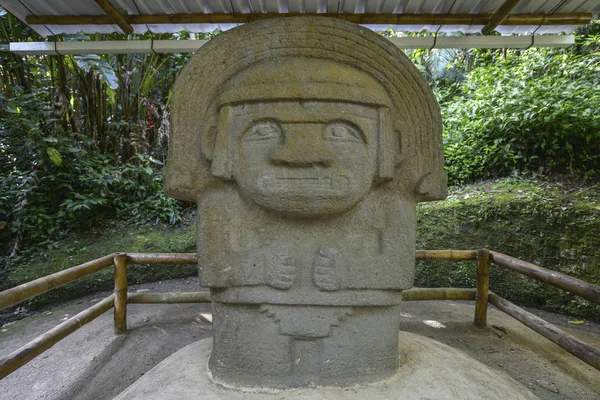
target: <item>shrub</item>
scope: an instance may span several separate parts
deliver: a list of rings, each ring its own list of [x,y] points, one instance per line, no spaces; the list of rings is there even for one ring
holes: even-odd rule
[[[521,55],[510,53],[505,60],[476,68],[466,75],[465,81],[460,84],[459,93],[441,104],[444,123],[444,140],[447,170],[452,181],[459,182],[509,175],[516,171],[531,171],[544,174],[561,173],[580,174],[585,177],[596,177],[600,167],[600,53],[585,55],[557,54],[551,50],[524,51]]]

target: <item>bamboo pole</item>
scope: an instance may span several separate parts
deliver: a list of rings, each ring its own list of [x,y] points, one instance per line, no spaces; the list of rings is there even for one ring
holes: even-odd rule
[[[101,7],[103,11],[107,13],[111,20],[121,28],[125,34],[132,34],[134,30],[132,26],[126,21],[125,16],[120,13],[108,0],[95,0],[96,3]]]
[[[196,253],[128,253],[127,255],[129,263],[142,264],[195,264],[198,262]]]
[[[481,249],[477,251],[477,286],[476,293],[477,291],[475,310],[474,322],[476,326],[485,327],[487,323],[487,314],[489,291],[489,261],[490,257],[489,250],[485,249]]]
[[[490,251],[492,261],[498,265],[505,267],[537,280],[544,282],[561,289],[565,290],[582,297],[590,301],[600,304],[600,286],[595,285],[569,276],[556,271],[552,271],[501,253]]]
[[[114,301],[114,325],[115,333],[124,333],[127,329],[127,321],[126,317],[127,313],[127,255],[124,253],[115,255],[114,260],[114,274],[115,278]]]
[[[416,250],[416,260],[433,260],[448,261],[471,260],[475,260],[477,257],[477,250]]]
[[[553,342],[562,348],[598,370],[600,371],[600,351],[559,329],[555,326],[529,312],[526,311],[492,292],[489,293],[489,302],[502,311],[521,322],[525,325]]]
[[[180,292],[178,293],[130,293],[128,296],[128,302],[134,304],[157,304],[164,303],[162,304],[185,303],[211,303],[210,293],[206,292]]]
[[[491,19],[485,26],[482,30],[482,35],[487,35],[494,31],[497,27],[503,23],[503,22],[520,2],[522,0],[506,0],[501,6]]]
[[[113,254],[111,254],[92,261],[52,274],[1,292],[0,293],[0,311],[33,297],[44,293],[50,290],[76,280],[82,277],[105,268],[113,264]]]
[[[148,15],[133,15],[123,16],[126,23],[131,25],[158,24],[222,23],[245,23],[265,19],[293,17],[328,17],[341,19],[361,24],[410,25],[485,25],[494,18],[496,14],[348,14],[326,13],[321,14],[309,13],[237,13],[233,14],[213,13],[211,14],[170,14]],[[510,14],[502,21],[502,25],[580,25],[589,23],[592,18],[592,13],[578,13],[544,14]],[[115,22],[111,16],[83,15],[75,16],[55,16],[51,15],[39,16],[26,16],[26,24],[33,25],[110,25]]]
[[[0,380],[27,363],[40,354],[44,352],[70,334],[96,318],[113,307],[114,301],[114,295],[112,295],[63,322],[10,354],[7,357],[0,359]]]
[[[414,301],[437,300],[475,300],[476,296],[475,289],[449,288],[414,288],[402,291],[402,301]]]

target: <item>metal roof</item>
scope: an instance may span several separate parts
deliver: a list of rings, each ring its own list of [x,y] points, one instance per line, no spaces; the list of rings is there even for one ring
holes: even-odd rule
[[[124,16],[145,15],[194,14],[216,14],[307,13],[358,14],[495,14],[507,0],[111,0],[111,4]],[[0,0],[0,6],[24,22],[31,16],[108,16],[96,0]],[[596,17],[600,12],[600,0],[521,0],[510,14],[524,14],[591,13]],[[186,30],[192,32],[211,32],[216,29],[227,30],[238,24],[215,24],[203,23],[181,24],[131,24],[135,33],[171,33]],[[32,28],[42,36],[61,34],[123,32],[117,24],[95,25],[76,24],[68,25],[57,25],[51,24],[39,25],[29,24]],[[480,33],[484,25],[366,25],[375,30],[393,29],[397,31],[415,31]],[[495,29],[502,34],[524,34],[569,33],[576,29],[579,25],[500,25]]]

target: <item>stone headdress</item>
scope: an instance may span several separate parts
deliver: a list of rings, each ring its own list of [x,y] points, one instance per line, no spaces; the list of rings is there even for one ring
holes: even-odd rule
[[[172,130],[165,181],[165,190],[169,196],[196,202],[206,187],[218,182],[211,169],[220,105],[236,100],[235,78],[261,64],[275,65],[288,59],[306,59],[306,66],[327,61],[358,72],[354,75],[359,81],[361,75],[367,75],[379,83],[387,101],[379,101],[380,105],[387,103],[388,126],[398,138],[391,143],[396,154],[391,178],[396,178],[385,184],[386,189],[396,191],[415,201],[440,199],[446,197],[446,175],[443,169],[443,156],[440,111],[432,90],[411,61],[399,49],[386,39],[365,28],[358,28],[353,23],[331,18],[288,18],[285,24],[275,24],[270,20],[256,22],[239,27],[210,41],[193,56],[181,73],[174,88],[171,118]],[[315,91],[311,91],[310,81],[305,85],[307,90],[297,90],[300,86],[281,82],[281,76],[273,84],[281,88],[277,92],[300,99],[313,99]],[[342,102],[361,97],[376,104],[381,94],[362,91],[358,81],[353,89],[337,91],[336,99]],[[267,80],[254,88],[260,98],[270,93]],[[330,84],[340,83],[338,78],[332,78]],[[245,95],[252,97],[252,93],[245,88]]]

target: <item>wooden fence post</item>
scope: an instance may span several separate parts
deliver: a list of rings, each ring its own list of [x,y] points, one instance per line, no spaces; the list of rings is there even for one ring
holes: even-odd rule
[[[114,299],[114,325],[115,333],[124,333],[127,329],[127,322],[126,318],[127,310],[127,255],[124,253],[115,254],[114,261],[114,276],[115,280]]]
[[[490,254],[488,249],[481,249],[477,251],[477,278],[476,301],[474,322],[477,327],[485,327],[487,322],[487,314],[489,291],[489,266]]]

